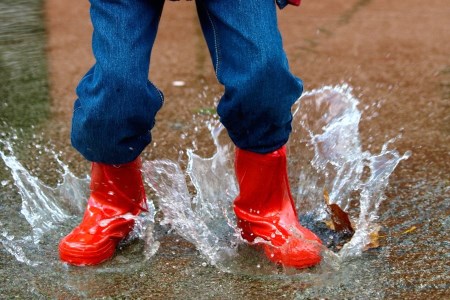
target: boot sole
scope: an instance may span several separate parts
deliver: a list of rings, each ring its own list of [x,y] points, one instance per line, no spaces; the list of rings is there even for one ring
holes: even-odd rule
[[[106,244],[100,248],[92,250],[81,250],[73,248],[68,246],[64,243],[60,243],[59,248],[59,255],[61,260],[72,265],[80,266],[95,265],[99,264],[111,258],[114,254],[116,249],[117,243],[109,239]]]

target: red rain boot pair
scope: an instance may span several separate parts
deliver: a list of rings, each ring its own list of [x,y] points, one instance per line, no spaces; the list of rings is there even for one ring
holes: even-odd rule
[[[266,255],[271,261],[287,266],[299,268],[305,268],[318,264],[321,260],[320,252],[322,243],[316,235],[299,224],[298,218],[290,191],[287,173],[286,150],[284,146],[276,151],[266,154],[259,154],[239,149],[236,150],[235,168],[241,194],[234,200],[234,207],[242,237],[249,242],[254,242],[258,245],[262,245]]]
[[[300,268],[312,266],[320,262],[320,253],[321,241],[310,231],[299,224],[289,187],[286,162],[286,151],[284,146],[278,150],[264,155],[237,149],[235,165],[240,191],[239,195],[234,202],[234,210],[237,216],[238,224],[242,231],[242,237],[250,242],[255,242],[262,245],[267,256],[271,261],[285,265]],[[131,163],[119,165],[109,165],[98,163],[92,163],[91,192],[86,211],[80,225],[76,228],[60,242],[59,249],[61,260],[76,265],[93,265],[98,264],[112,257],[119,242],[128,235],[134,225],[134,219],[140,212],[145,211],[146,200],[140,168],[141,160],[137,159]]]
[[[92,163],[91,186],[91,193],[85,213],[81,224],[68,235],[62,239],[59,245],[59,251],[61,260],[74,265],[95,265],[107,260],[113,256],[118,243],[129,234],[133,227],[135,217],[141,212],[146,210],[146,198],[140,169],[141,165],[139,158],[134,161],[126,164],[116,165],[108,165],[100,163]]]

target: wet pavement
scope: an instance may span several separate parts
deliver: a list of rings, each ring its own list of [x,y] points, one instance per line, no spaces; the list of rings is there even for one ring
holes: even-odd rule
[[[0,220],[0,297],[7,299],[16,297],[42,299],[55,298],[228,299],[441,299],[450,298],[449,286],[450,156],[450,75],[449,8],[445,0],[396,2],[384,0],[326,0],[319,3],[305,2],[301,8],[289,8],[280,13],[280,25],[293,72],[304,79],[306,90],[347,82],[353,87],[363,113],[360,129],[363,148],[377,153],[388,139],[401,135],[393,144],[400,153],[412,151],[411,158],[400,163],[391,177],[385,200],[380,206],[381,246],[342,263],[339,270],[318,268],[294,275],[254,275],[242,272],[225,273],[207,263],[194,246],[164,226],[157,225],[155,230],[160,246],[155,255],[145,262],[142,240],[137,240],[125,245],[114,259],[99,267],[75,268],[59,264],[56,251],[57,240],[78,222],[74,216],[50,235],[45,235],[29,259],[46,261],[45,265],[33,266],[19,261],[7,249],[8,241],[30,233],[30,226],[20,212],[22,201],[9,170],[0,162],[1,187]],[[45,4],[47,46],[44,53],[44,34],[38,2],[3,1],[0,16],[9,25],[2,28],[0,41],[2,87],[1,126],[2,140],[13,140],[15,155],[33,175],[52,187],[61,180],[58,166],[44,148],[51,145],[75,174],[84,177],[89,167],[70,146],[68,137],[71,109],[76,83],[90,65],[88,2],[49,0]],[[195,15],[193,2],[169,2],[165,9],[152,60],[151,79],[165,92],[166,102],[158,118],[154,133],[154,145],[144,153],[144,160],[163,158],[186,161],[186,154],[179,151],[195,146],[200,155],[211,155],[214,149],[206,129],[193,130],[213,109],[221,90],[216,81]],[[48,59],[49,80],[45,76],[44,54]],[[185,81],[184,87],[173,86],[175,80]]]

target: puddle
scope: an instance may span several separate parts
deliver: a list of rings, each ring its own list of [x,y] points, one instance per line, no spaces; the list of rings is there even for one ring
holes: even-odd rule
[[[191,150],[187,150],[188,158],[187,167],[184,171],[178,162],[169,160],[146,161],[143,166],[144,179],[151,189],[152,195],[149,199],[149,213],[141,215],[137,220],[137,225],[130,238],[121,245],[129,250],[122,253],[95,271],[113,273],[140,267],[158,251],[159,244],[158,237],[154,232],[155,225],[169,228],[194,245],[207,264],[215,266],[222,272],[262,276],[274,276],[297,275],[304,279],[337,269],[343,261],[361,254],[364,248],[370,241],[369,235],[377,225],[380,203],[385,199],[384,192],[390,175],[398,164],[411,154],[398,154],[393,145],[396,138],[386,141],[378,154],[362,149],[358,128],[361,118],[361,112],[349,86],[326,87],[306,93],[294,108],[293,133],[288,145],[289,171],[292,189],[302,223],[320,235],[325,245],[331,245],[338,238],[322,224],[327,218],[323,196],[324,188],[329,192],[331,202],[339,204],[344,210],[348,211],[356,230],[353,238],[338,251],[332,251],[324,247],[323,252],[324,258],[321,266],[307,270],[286,269],[268,262],[263,255],[243,242],[235,226],[235,219],[231,204],[238,192],[233,167],[233,149],[222,126],[211,118],[202,124],[207,128],[216,147],[216,153],[211,157],[200,157]],[[4,250],[21,263],[34,267],[63,270],[67,267],[57,259],[57,243],[64,233],[77,224],[82,215],[88,194],[89,178],[79,178],[73,174],[55,151],[42,145],[37,146],[43,158],[55,163],[60,174],[59,183],[54,187],[45,184],[25,168],[17,158],[14,151],[14,139],[5,136],[1,143],[0,156],[11,174],[12,181],[3,181],[4,188],[12,188],[12,182],[20,195],[22,206],[19,214],[10,217],[24,219],[29,226],[22,226],[18,233],[13,234],[10,228],[14,222],[0,223],[0,240]],[[159,210],[164,215],[158,223],[154,220]]]

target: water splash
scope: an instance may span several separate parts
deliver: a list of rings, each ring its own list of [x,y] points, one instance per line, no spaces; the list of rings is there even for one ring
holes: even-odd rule
[[[401,161],[408,158],[410,153],[400,154],[392,148],[395,138],[386,142],[379,153],[374,154],[362,149],[359,130],[362,113],[358,108],[358,102],[347,85],[325,87],[304,94],[294,107],[293,131],[288,145],[289,155],[289,168],[292,190],[302,221],[314,229],[327,218],[323,197],[324,188],[328,191],[332,203],[337,203],[349,213],[356,226],[356,231],[352,239],[337,253],[324,249],[322,266],[312,271],[303,271],[283,269],[271,263],[259,252],[253,250],[244,243],[235,225],[235,218],[232,208],[232,201],[239,194],[233,168],[233,148],[222,127],[217,121],[209,120],[203,124],[209,129],[217,151],[212,157],[203,158],[188,150],[188,164],[186,172],[175,161],[165,160],[148,161],[143,164],[144,180],[154,191],[164,218],[160,224],[168,224],[179,234],[192,243],[209,262],[224,271],[251,274],[308,274],[319,273],[328,267],[337,268],[341,260],[361,254],[368,242],[370,232],[377,226],[378,210],[390,175]],[[32,266],[42,264],[42,239],[51,233],[60,232],[64,222],[73,225],[83,212],[88,194],[88,178],[81,179],[72,174],[67,166],[52,152],[52,157],[61,168],[62,182],[55,187],[50,187],[31,175],[15,156],[11,141],[1,140],[0,156],[9,169],[22,200],[22,214],[31,227],[32,234],[24,233],[21,237],[10,234],[4,225],[0,224],[2,231],[0,241],[4,248],[19,261]],[[142,251],[146,259],[155,254],[160,246],[153,233],[156,210],[149,200],[149,212],[137,218],[135,229],[125,243],[138,238],[144,240],[145,247]],[[125,265],[129,265],[129,260],[123,257],[115,260],[116,265],[123,259]],[[52,241],[49,246],[53,254],[56,241]],[[9,182],[3,181],[1,186],[7,186]]]
[[[342,259],[361,254],[365,246],[370,242],[369,235],[377,225],[379,204],[385,199],[383,192],[388,183],[388,178],[400,161],[408,158],[410,153],[401,155],[394,149],[388,149],[395,139],[390,140],[384,144],[380,153],[374,154],[362,150],[358,126],[361,119],[361,113],[358,109],[358,100],[353,96],[351,88],[346,85],[331,87],[327,86],[304,94],[294,108],[293,132],[288,145],[290,177],[296,205],[304,216],[313,223],[320,223],[326,218],[325,205],[323,198],[324,189],[329,190],[331,203],[337,203],[346,210],[351,212],[350,216],[356,224],[356,230],[352,239],[336,254],[324,248],[324,265],[336,267]],[[232,165],[232,145],[219,143],[219,135],[225,131],[219,123],[208,123],[213,141],[217,149],[216,153],[210,158],[202,158],[188,150],[188,158],[187,178],[177,163],[165,160],[147,162],[144,167],[144,173],[147,181],[155,192],[164,215],[163,223],[171,225],[176,232],[195,245],[208,261],[225,271],[245,272],[246,267],[252,273],[273,274],[280,273],[272,266],[264,265],[264,259],[251,259],[237,266],[236,259],[243,254],[239,247],[243,244],[235,224],[232,203],[237,194],[237,186]],[[194,197],[188,187],[191,182],[193,186]],[[359,197],[353,200],[353,193],[359,193]],[[352,202],[356,202],[358,209],[353,209]]]
[[[215,265],[219,262],[231,260],[236,254],[235,250],[239,236],[233,229],[234,215],[229,209],[231,201],[237,194],[237,188],[228,158],[229,147],[218,145],[218,139],[214,139],[217,147],[217,152],[213,157],[205,159],[195,155],[192,151],[188,151],[189,162],[187,174],[195,188],[196,196],[192,197],[187,185],[184,173],[176,162],[165,160],[159,160],[145,163],[143,170],[146,181],[155,192],[159,201],[159,206],[164,214],[163,224],[169,224],[181,235],[196,246],[200,252],[208,258],[211,264]],[[211,132],[216,135],[220,134],[221,130],[219,126],[212,128]]]
[[[42,263],[39,261],[34,261],[28,258],[25,253],[23,244],[29,243],[29,238],[25,238],[17,241],[14,236],[9,234],[4,230],[3,230],[1,234],[0,242],[6,250],[8,252],[13,256],[20,262],[30,266],[35,267]],[[3,225],[0,221],[0,228]]]
[[[63,168],[63,183],[56,188],[52,188],[44,184],[36,177],[32,176],[28,170],[18,161],[14,153],[12,145],[10,141],[2,141],[5,150],[0,151],[0,156],[6,165],[10,170],[15,184],[19,191],[22,201],[21,213],[30,225],[32,229],[34,243],[38,244],[44,234],[56,228],[56,224],[60,224],[70,217],[72,208],[77,208],[76,212],[82,211],[81,206],[80,199],[85,199],[84,187],[86,184],[86,180],[81,180],[75,177],[63,163],[55,156],[57,160]]]
[[[30,173],[16,157],[11,139],[0,140],[0,156],[5,164],[9,169],[14,183],[21,197],[21,213],[31,227],[31,236],[28,232],[24,232],[19,236],[8,233],[7,226],[0,223],[1,234],[0,241],[4,248],[20,262],[33,266],[41,265],[48,257],[45,252],[56,253],[56,247],[64,227],[74,227],[84,212],[89,194],[89,177],[79,178],[72,173],[67,165],[61,161],[57,154],[52,150],[45,148],[46,152],[54,159],[61,170],[61,182],[55,187],[48,186]],[[122,245],[138,238],[146,241],[143,253],[147,259],[155,254],[159,246],[153,234],[154,218],[156,211],[152,202],[148,201],[148,212],[142,214],[138,217],[133,216],[136,226],[132,232]],[[48,245],[42,246],[44,238],[51,239]],[[58,259],[49,264],[59,264]],[[46,246],[50,248],[45,250]]]
[[[401,156],[395,149],[388,149],[398,137],[389,140],[382,147],[380,153],[374,154],[362,150],[359,129],[362,114],[358,107],[359,101],[353,96],[351,87],[344,85],[332,87],[328,86],[304,94],[294,110],[294,129],[289,145],[292,164],[290,174],[298,181],[293,183],[297,192],[295,196],[298,207],[313,215],[316,221],[323,221],[327,216],[323,199],[323,191],[328,190],[330,197],[330,203],[336,203],[346,211],[350,211],[350,216],[356,224],[356,231],[350,242],[346,244],[339,252],[340,258],[359,255],[370,242],[370,233],[377,228],[378,211],[381,203],[385,198],[384,191],[388,184],[389,177],[400,162],[406,159],[411,155],[409,151]],[[359,194],[356,200],[354,194]]]

